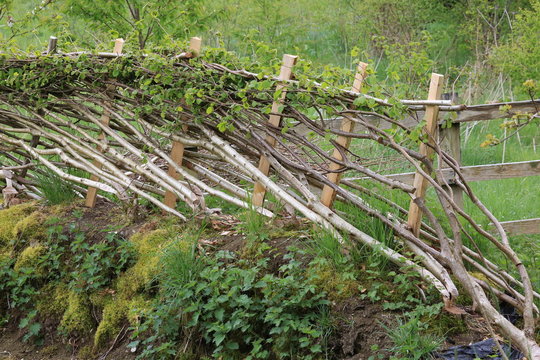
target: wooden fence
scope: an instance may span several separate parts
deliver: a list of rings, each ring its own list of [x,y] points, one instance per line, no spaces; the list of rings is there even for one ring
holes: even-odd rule
[[[477,105],[471,106],[460,105],[449,107],[439,107],[447,111],[459,108],[457,115],[449,127],[446,121],[439,121],[439,126],[433,136],[437,138],[450,155],[461,163],[462,150],[461,145],[461,124],[474,121],[487,121],[508,118],[516,114],[529,113],[538,113],[540,109],[540,100],[509,102]],[[535,176],[540,176],[540,160],[536,160],[467,166],[461,166],[460,169],[465,181],[470,182],[475,182]],[[540,218],[532,218],[501,222],[504,229],[511,234],[540,234]],[[451,168],[440,169],[445,179],[451,186],[454,199],[457,203],[463,205],[462,193],[459,187],[452,185],[459,181]],[[415,172],[407,172],[387,175],[388,178],[400,181],[414,186]],[[426,116],[424,111],[418,111],[417,116],[403,120],[408,127],[418,124],[418,119]],[[367,179],[363,177],[346,178],[346,180],[351,181]],[[377,124],[382,128],[387,128],[388,124]],[[518,200],[512,198],[512,202]],[[503,111],[500,109],[508,109]]]
[[[427,100],[402,100],[401,102],[415,112],[415,116],[403,120],[404,126],[413,126],[418,124],[419,119],[424,118],[427,124],[425,130],[431,142],[440,141],[445,144],[444,147],[452,157],[461,163],[461,123],[473,121],[483,121],[510,117],[516,114],[527,112],[539,113],[540,107],[540,100],[478,105],[470,106],[453,104],[452,99],[444,98],[442,91],[445,77],[433,73]],[[540,160],[460,167],[466,181],[482,181],[540,175]],[[280,127],[281,118],[279,109],[285,98],[287,84],[293,82],[292,78],[297,57],[285,54],[277,86],[283,90],[281,98],[276,100],[268,120],[271,125]],[[338,163],[350,145],[351,137],[341,136],[336,139],[337,146],[333,152],[333,158],[338,162],[330,164],[328,179],[338,187],[341,181],[342,170]],[[510,233],[517,234],[529,234],[540,233],[540,218],[502,222],[503,227]],[[428,183],[419,172],[387,175],[388,179],[395,179],[413,185],[416,190],[414,198],[424,198]],[[451,192],[455,202],[463,205],[461,189],[456,184],[458,180],[451,168],[440,169],[451,186]],[[360,63],[351,90],[342,91],[355,96],[370,96],[359,93],[366,74],[367,64]],[[417,236],[422,216],[415,202],[411,201],[408,224]],[[256,181],[251,199],[254,206],[263,207],[266,190],[262,183]],[[354,133],[354,123],[348,119],[339,119],[339,124],[334,120],[327,123],[329,128],[336,127],[343,133]],[[335,188],[327,185],[322,188],[321,202],[331,209],[336,193]],[[195,58],[200,50],[201,42],[200,38],[192,38],[189,51],[176,56],[180,58]],[[171,150],[171,157],[181,167],[184,147],[181,143],[175,142]],[[100,53],[96,56],[111,57],[122,56],[123,39],[117,39],[112,53]],[[443,128],[441,124],[448,122],[439,120],[439,113],[449,111],[457,113],[450,126]],[[86,204],[90,207],[94,207],[97,190],[90,186],[87,195]],[[270,171],[271,166],[262,154],[258,167],[266,176]],[[176,196],[170,191],[165,192],[165,202],[167,206],[174,208],[177,200]],[[56,54],[57,39],[52,36],[46,54]],[[429,157],[433,149],[428,145],[422,144],[419,152]],[[108,127],[109,114],[105,111],[101,120],[103,126]],[[383,130],[390,125],[378,119],[376,125]],[[181,177],[172,167],[168,173],[176,179]],[[273,147],[276,141],[269,136],[266,141]],[[349,182],[365,178],[346,178]],[[371,98],[380,103],[385,103],[385,100]],[[101,168],[100,164],[96,162],[95,167]],[[103,133],[99,139],[105,140]],[[99,178],[95,176],[91,179],[95,181]],[[505,106],[505,110],[501,111],[501,106]],[[77,55],[77,53],[65,55]],[[244,74],[248,72],[241,70]]]

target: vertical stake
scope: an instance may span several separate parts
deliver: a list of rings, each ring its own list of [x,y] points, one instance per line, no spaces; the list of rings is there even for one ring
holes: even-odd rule
[[[170,155],[171,159],[179,166],[182,166],[183,158],[185,147],[182,143],[177,141],[173,141],[172,145],[172,149]],[[198,37],[194,37],[190,39],[190,44],[189,49],[192,57],[196,57],[200,54],[202,43],[202,39]],[[177,201],[177,197],[172,191],[166,190],[163,203],[167,206],[174,209],[176,206]],[[172,177],[177,180],[181,180],[181,174],[178,173],[173,167],[169,166],[168,171],[168,175]],[[186,133],[188,129],[187,125],[183,125],[182,130]]]
[[[50,55],[55,54],[57,51],[57,37],[53,36],[50,36],[47,50],[47,54]]]
[[[276,91],[282,90],[279,100],[273,102],[271,111],[272,113],[269,117],[268,123],[272,126],[279,127],[281,122],[281,116],[277,114],[281,112],[280,106],[283,105],[286,95],[286,83],[281,83],[276,86]],[[292,69],[298,60],[297,56],[285,54],[283,57],[282,65],[278,79],[281,81],[287,81],[291,79],[292,75]],[[266,192],[266,188],[260,181],[255,182],[252,198],[252,205],[259,207],[263,205]],[[264,155],[261,155],[258,168],[263,174],[267,176],[270,170],[270,164]],[[276,143],[276,140],[267,134],[266,139],[267,143],[274,147]]]
[[[122,53],[123,48],[125,41],[124,39],[120,38],[119,38],[115,40],[115,44],[114,46],[113,53],[118,54],[116,55],[121,55]]]
[[[356,92],[360,92],[364,81],[367,75],[367,68],[368,64],[361,62],[358,66],[352,88],[352,91]],[[336,195],[336,190],[328,185],[324,185],[321,195],[321,202],[327,207],[331,208]],[[341,179],[342,173],[337,171],[343,167],[336,162],[330,162],[330,173],[328,173],[327,178],[338,187]],[[343,117],[340,129],[343,132],[347,132],[351,133],[354,131],[355,123],[351,120]],[[339,136],[336,141],[338,145],[345,151],[350,147],[351,137]],[[333,152],[333,157],[339,161],[343,161],[344,160],[341,152],[336,147]]]
[[[200,53],[202,46],[202,39],[199,37],[192,37],[190,40],[190,42],[189,49],[192,56],[193,57],[198,57]]]
[[[93,187],[89,187],[87,191],[85,202],[85,206],[91,208],[95,207],[97,196],[97,189]],[[123,39],[120,38],[115,40],[114,53],[121,56],[124,43]],[[102,115],[99,121],[105,126],[109,126],[110,119],[110,115],[108,111],[104,110]],[[102,131],[97,139],[106,143],[106,134]],[[94,159],[93,165],[100,169],[102,168],[102,164],[98,161]],[[91,180],[96,181],[100,180],[98,176],[94,174],[91,175]],[[104,151],[104,147],[98,145],[97,149],[100,153]],[[113,90],[115,86],[109,85],[107,88],[107,92]],[[106,104],[110,104],[107,101]]]
[[[422,217],[421,209],[418,206],[414,201],[415,198],[424,199],[428,184],[428,180],[417,171],[415,174],[413,185],[415,189],[414,197],[410,203],[408,218],[408,224],[415,236],[419,236]],[[438,135],[438,117],[439,107],[435,105],[427,105],[425,115],[426,125],[424,130],[428,137],[429,144],[433,144],[437,141]],[[436,73],[432,73],[428,96],[428,100],[440,100],[444,81],[444,76]],[[433,149],[423,142],[420,146],[420,153],[428,158],[432,156],[433,152]]]

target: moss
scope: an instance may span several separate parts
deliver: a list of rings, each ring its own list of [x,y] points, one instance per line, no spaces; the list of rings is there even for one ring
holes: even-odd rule
[[[43,224],[46,219],[42,211],[35,211],[30,214],[16,223],[12,230],[12,235],[14,239],[20,238],[24,238],[27,240],[41,240],[45,238],[46,234],[46,230]]]
[[[303,235],[304,235],[301,230],[297,229],[291,230],[287,230],[287,228],[274,228],[269,234],[269,238],[273,239],[286,238],[298,238]]]
[[[146,287],[147,284],[151,282],[157,271],[158,259],[153,257],[145,260],[139,260],[136,264],[121,275],[119,277],[117,281],[117,290],[127,296],[132,296],[136,294]]]
[[[103,315],[102,320],[99,324],[94,337],[94,348],[99,349],[120,332],[122,322],[127,318],[129,306],[129,301],[127,300],[115,298],[108,302],[103,309]]]
[[[61,346],[58,344],[53,344],[42,348],[40,351],[41,355],[51,356],[51,357],[60,350]]]
[[[6,264],[10,262],[13,257],[13,253],[10,249],[0,248],[0,264]]]
[[[319,262],[310,269],[315,275],[312,283],[328,294],[328,298],[332,300],[341,300],[351,298],[358,293],[359,283],[353,279],[347,278],[343,274],[336,271],[331,264],[324,262]]]
[[[51,216],[61,217],[65,217],[69,216],[67,214],[73,210],[77,208],[82,208],[84,205],[84,200],[82,199],[76,199],[76,200],[66,203],[51,205],[47,207],[48,211]]]
[[[488,284],[490,286],[499,290],[504,290],[482,273],[478,272],[469,272],[469,274],[477,279],[481,280]]]
[[[68,305],[58,329],[63,333],[70,335],[86,335],[90,334],[94,326],[90,311],[90,304],[87,298],[81,294],[70,292],[68,298]]]
[[[160,251],[177,239],[181,229],[173,223],[163,223],[159,229],[151,229],[134,234],[130,240],[133,244],[137,253],[137,262],[125,272],[119,276],[115,284],[116,292],[113,296],[105,296],[98,294],[90,295],[90,301],[95,305],[103,308],[102,320],[99,324],[94,337],[94,350],[99,349],[120,332],[122,324],[127,320],[132,325],[140,324],[140,314],[150,307],[152,302],[139,293],[159,274]]]
[[[94,347],[90,345],[85,345],[87,346],[84,346],[79,350],[77,358],[81,360],[91,360],[96,358],[96,353],[95,355]]]
[[[107,292],[106,290],[102,291],[98,291],[93,293],[89,295],[89,300],[91,304],[93,307],[103,309],[107,303],[108,304],[111,300],[111,292]]]
[[[94,338],[94,348],[97,350],[101,348],[109,341],[115,337],[121,330],[123,323],[127,320],[131,326],[135,326],[140,324],[140,315],[150,308],[151,301],[146,299],[141,294],[131,299],[127,299],[118,297],[108,298],[107,304],[103,307],[102,319],[97,328]]]
[[[143,255],[148,254],[153,254],[158,250],[164,248],[172,240],[177,236],[175,232],[180,229],[170,228],[162,228],[158,229],[145,233],[137,233],[132,236],[131,240],[136,247],[138,252]]]
[[[138,260],[133,266],[120,276],[117,282],[117,288],[124,298],[128,298],[133,296],[142,290],[148,284],[153,280],[158,273],[159,269],[159,251],[171,243],[176,238],[176,234],[170,229],[158,229],[145,233],[138,233],[133,235],[131,239],[132,243],[134,244],[138,254]]]
[[[47,249],[44,245],[37,244],[29,246],[22,251],[18,257],[16,262],[14,266],[14,270],[18,271],[22,268],[35,268],[36,270],[35,274],[39,276],[45,276],[44,269],[39,269],[35,266],[38,262],[39,257],[45,253]]]
[[[466,322],[465,317],[452,315],[442,311],[436,316],[425,316],[421,318],[421,321],[428,324],[428,333],[443,337],[451,336],[459,334],[467,333],[469,330]]]
[[[145,314],[148,311],[152,308],[152,301],[148,299],[141,295],[134,297],[128,304],[127,320],[131,326],[136,326],[140,324],[141,320],[141,315]]]
[[[41,316],[48,319],[56,319],[60,320],[69,304],[69,293],[65,284],[57,284],[49,283],[40,290],[40,294],[37,303],[36,307],[40,315]]]
[[[267,242],[261,239],[251,238],[247,237],[243,246],[240,253],[240,257],[247,260],[255,260],[264,258],[268,254],[276,250],[270,246]]]
[[[23,220],[30,214],[35,210],[36,204],[35,202],[29,202],[18,205],[13,206],[7,209],[0,210],[0,245],[8,243],[13,240],[13,233],[16,226],[19,221]]]

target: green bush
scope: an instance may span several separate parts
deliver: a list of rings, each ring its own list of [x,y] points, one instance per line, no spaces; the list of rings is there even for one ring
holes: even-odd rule
[[[227,359],[245,359],[292,358],[312,359],[322,352],[321,340],[323,333],[322,325],[329,303],[325,298],[325,293],[318,290],[302,272],[299,262],[289,257],[289,263],[280,268],[280,276],[266,273],[266,259],[254,264],[238,262],[234,265],[228,263],[232,256],[227,253],[221,253],[217,260],[205,260],[205,266],[192,281],[182,282],[187,278],[180,272],[180,278],[175,278],[175,273],[166,268],[162,281],[162,295],[152,311],[148,315],[147,321],[134,333],[142,338],[149,332],[154,333],[143,342],[144,349],[139,358],[167,359],[178,355],[181,342],[202,336],[207,344],[213,349],[212,357]]]
[[[58,316],[60,332],[64,334],[88,334],[92,327],[92,320],[88,311],[89,304],[88,295],[93,292],[98,292],[111,287],[114,279],[132,263],[133,253],[130,243],[113,232],[107,231],[99,240],[92,243],[88,237],[74,225],[66,226],[59,224],[60,219],[52,218],[46,222],[47,237],[41,243],[28,246],[17,255],[0,257],[0,274],[4,280],[0,285],[0,295],[8,301],[0,307],[0,314],[8,320],[13,316],[21,316],[19,326],[25,333],[24,339],[40,340],[41,321],[45,319],[52,320],[50,316]],[[70,295],[65,301],[51,289],[59,288]],[[64,289],[64,282],[68,283]]]

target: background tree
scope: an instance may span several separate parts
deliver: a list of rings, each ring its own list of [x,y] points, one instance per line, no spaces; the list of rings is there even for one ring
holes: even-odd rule
[[[204,24],[210,17],[203,14],[203,0],[162,0],[158,1],[138,0],[109,1],[101,0],[89,2],[83,2],[75,0],[54,0],[54,11],[64,14],[69,18],[68,24],[70,33],[82,43],[95,42],[97,38],[96,34],[107,33],[128,39],[135,38],[139,49],[144,49],[149,43],[160,44],[167,38],[184,39],[192,33],[199,33],[205,28]]]
[[[504,42],[495,48],[489,60],[502,72],[506,73],[514,82],[519,89],[529,91],[531,88],[531,84],[523,85],[527,80],[540,80],[540,49],[538,45],[540,41],[540,0],[532,0],[532,8],[524,8],[516,15],[516,20],[513,24],[513,30],[509,35],[508,41]]]

